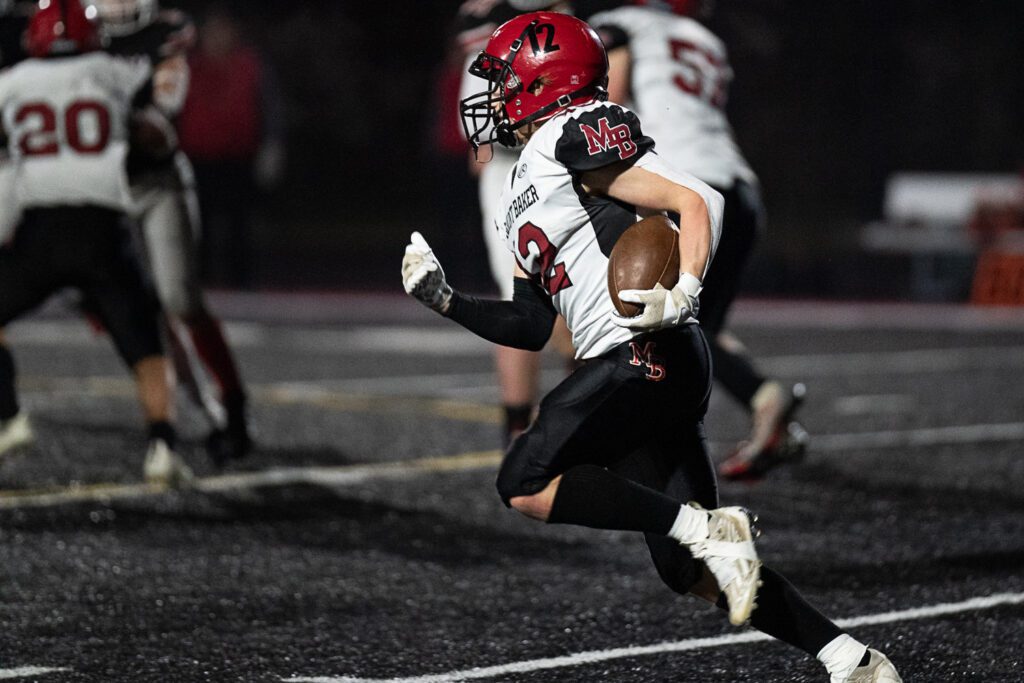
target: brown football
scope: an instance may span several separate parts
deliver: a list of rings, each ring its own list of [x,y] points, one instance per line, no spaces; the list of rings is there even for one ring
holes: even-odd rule
[[[608,290],[617,311],[622,316],[636,316],[642,308],[635,304],[619,301],[619,291],[631,289],[651,289],[658,283],[670,290],[678,281],[679,267],[678,234],[672,221],[663,215],[654,215],[646,218],[628,228],[620,237],[613,247],[608,266]]]

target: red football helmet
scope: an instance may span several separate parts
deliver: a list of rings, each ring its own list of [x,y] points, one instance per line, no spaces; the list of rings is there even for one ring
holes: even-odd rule
[[[469,69],[470,73],[488,81],[488,89],[460,101],[460,110],[467,137],[475,150],[496,141],[508,148],[518,144],[514,131],[528,124],[543,121],[569,107],[607,98],[608,61],[602,42],[594,30],[582,20],[564,14],[549,12],[535,12],[516,17],[499,27]]]
[[[96,22],[97,12],[96,7],[92,5],[85,6],[80,0],[40,0],[36,11],[31,20],[25,33],[25,49],[31,57],[40,58],[81,53],[99,49],[101,45],[100,36]]]

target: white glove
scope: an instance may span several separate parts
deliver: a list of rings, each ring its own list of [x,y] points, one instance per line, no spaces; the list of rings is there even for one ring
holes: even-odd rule
[[[419,232],[412,232],[402,263],[402,275],[405,291],[425,305],[434,310],[442,313],[446,312],[452,296],[452,289],[446,282],[444,272],[428,244]]]
[[[635,330],[652,331],[675,327],[692,319],[695,323],[699,305],[698,297],[702,288],[701,281],[690,273],[682,272],[675,286],[670,291],[658,283],[652,290],[624,290],[619,293],[619,299],[623,302],[633,303],[644,306],[640,313],[632,317],[621,316],[616,312],[612,313],[613,322],[620,326]]]

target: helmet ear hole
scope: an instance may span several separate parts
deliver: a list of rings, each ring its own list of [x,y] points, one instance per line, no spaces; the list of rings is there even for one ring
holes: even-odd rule
[[[531,82],[530,84],[526,89],[529,94],[533,95],[537,95],[542,92],[547,83],[546,77],[540,77]]]

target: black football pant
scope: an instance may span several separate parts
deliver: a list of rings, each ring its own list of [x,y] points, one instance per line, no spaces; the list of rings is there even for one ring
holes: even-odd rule
[[[0,328],[40,305],[50,296],[63,288],[75,288],[83,293],[88,311],[95,313],[110,335],[122,359],[130,368],[144,358],[163,354],[158,322],[159,306],[151,289],[143,279],[120,213],[106,208],[88,206],[28,209],[10,244],[0,250]]]
[[[699,321],[708,339],[713,361],[715,379],[745,407],[749,407],[752,398],[765,379],[754,367],[749,358],[742,354],[722,347],[717,336],[724,329],[728,313],[742,283],[742,275],[762,227],[764,212],[758,188],[741,181],[737,181],[730,189],[717,188],[725,199],[722,234],[717,251],[704,281],[700,300]]]
[[[687,326],[646,335],[624,343],[599,358],[589,360],[541,400],[537,419],[511,446],[498,475],[497,488],[506,505],[514,497],[539,493],[556,477],[574,467],[588,464],[601,466],[684,503],[693,500],[710,509],[718,506],[717,486],[702,422],[712,385],[708,347],[697,324]],[[700,566],[685,547],[665,536],[646,534],[647,543],[660,576],[674,590],[684,594],[700,576]]]

